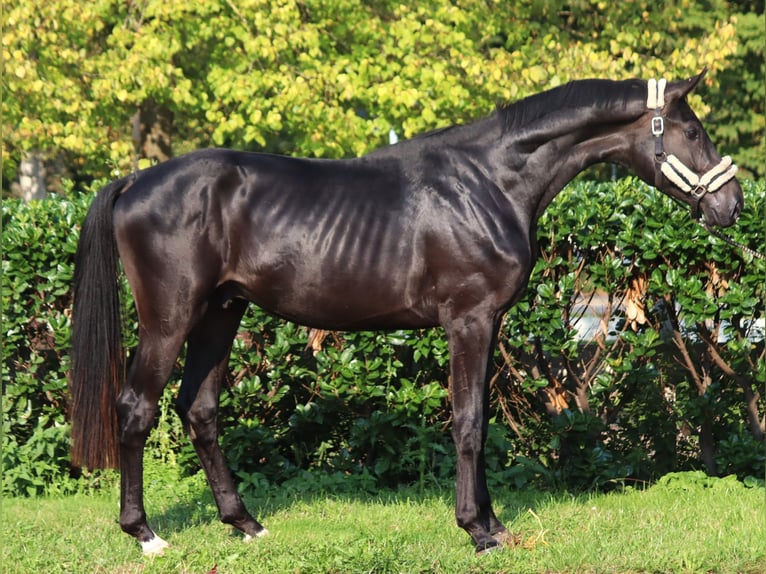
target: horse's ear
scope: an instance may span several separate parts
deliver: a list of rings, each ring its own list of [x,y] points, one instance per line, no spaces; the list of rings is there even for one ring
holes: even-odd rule
[[[666,90],[666,97],[668,100],[672,100],[685,98],[688,94],[692,92],[707,73],[707,68],[704,68],[700,74],[685,80],[669,83]]]

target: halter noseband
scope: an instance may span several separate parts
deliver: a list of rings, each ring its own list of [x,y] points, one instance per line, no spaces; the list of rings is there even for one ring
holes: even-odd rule
[[[708,193],[713,193],[734,177],[738,169],[733,163],[730,156],[724,156],[718,164],[700,176],[687,167],[683,162],[674,155],[666,155],[663,147],[664,119],[661,112],[665,104],[665,95],[666,79],[649,79],[648,86],[647,108],[653,109],[655,114],[651,123],[651,130],[655,140],[655,161],[659,166],[659,170],[656,175],[656,183],[658,188],[661,180],[660,173],[684,192],[691,195],[694,201],[692,216],[698,220],[700,216],[700,204],[703,197]]]

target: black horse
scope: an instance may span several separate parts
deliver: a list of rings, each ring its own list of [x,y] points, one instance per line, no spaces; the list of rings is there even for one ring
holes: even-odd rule
[[[585,168],[600,161],[621,164],[668,195],[687,203],[710,224],[732,226],[742,209],[743,195],[729,158],[721,159],[685,99],[703,74],[681,82],[584,80],[574,82],[503,107],[476,123],[439,130],[348,160],[303,159],[219,149],[192,152],[109,184],[97,195],[83,224],[75,265],[72,387],[73,463],[94,468],[119,465],[121,470],[121,528],[139,540],[145,553],[159,553],[166,544],[147,525],[142,489],[142,455],[160,397],[183,345],[187,344],[187,358],[176,406],[204,468],[223,522],[233,525],[249,539],[267,532],[245,509],[217,442],[217,410],[231,346],[248,301],[296,323],[324,329],[355,330],[443,327],[449,342],[454,441],[457,449],[456,519],[481,552],[501,545],[508,532],[493,511],[486,483],[484,449],[488,420],[488,365],[502,316],[525,290],[537,252],[536,221],[563,186]],[[117,275],[120,260],[133,292],[139,318],[139,341],[125,381]]]

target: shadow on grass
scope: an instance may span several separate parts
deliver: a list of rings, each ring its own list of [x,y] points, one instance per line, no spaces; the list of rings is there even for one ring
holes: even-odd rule
[[[377,488],[370,477],[319,472],[313,473],[307,471],[296,478],[290,479],[281,485],[274,485],[263,482],[243,489],[242,497],[246,507],[256,519],[269,529],[275,529],[284,515],[295,508],[331,501],[345,503],[355,506],[366,505],[378,507],[433,504],[444,509],[444,528],[457,528],[454,516],[455,496],[453,487],[434,483],[426,487],[411,485],[394,488]],[[182,478],[167,476],[162,481],[156,480],[146,485],[146,501],[150,524],[161,535],[172,535],[191,529],[220,523],[216,503],[201,472],[195,476]],[[558,499],[570,499],[569,495],[531,490],[511,490],[496,486],[490,489],[494,496],[494,507],[500,519],[507,525],[513,524],[520,516]],[[316,528],[322,529],[322,518],[317,518]],[[232,536],[240,536],[233,528]]]

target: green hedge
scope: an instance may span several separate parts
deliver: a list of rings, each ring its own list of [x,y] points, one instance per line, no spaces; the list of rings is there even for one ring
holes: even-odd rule
[[[576,488],[606,487],[617,482],[654,479],[666,472],[700,468],[712,473],[763,476],[763,398],[758,392],[764,377],[764,262],[741,253],[711,236],[665,196],[632,178],[609,184],[582,182],[567,187],[543,216],[538,232],[541,254],[525,298],[509,312],[499,338],[492,388],[493,421],[488,441],[489,475],[493,481],[516,487],[529,483]],[[325,477],[353,475],[368,485],[454,481],[454,456],[448,430],[447,346],[440,330],[346,333],[326,333],[313,349],[307,346],[308,329],[272,318],[252,306],[242,324],[230,365],[230,385],[222,397],[222,445],[244,488],[267,481],[278,482],[320,469]],[[70,193],[71,200],[54,199],[28,204],[6,200],[2,207],[4,259],[2,264],[3,400],[3,494],[24,495],[80,490],[97,483],[101,474],[80,474],[68,461],[67,384],[70,288],[78,228],[93,194]],[[160,406],[159,423],[150,440],[152,454],[194,473],[196,458],[171,407],[178,376],[173,378]],[[763,249],[764,183],[745,182],[746,208],[737,226],[729,231],[739,242]],[[135,346],[135,317],[128,299],[126,345]]]

